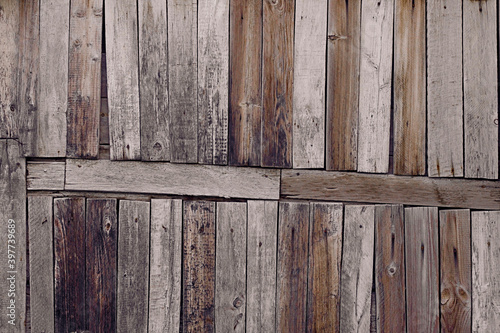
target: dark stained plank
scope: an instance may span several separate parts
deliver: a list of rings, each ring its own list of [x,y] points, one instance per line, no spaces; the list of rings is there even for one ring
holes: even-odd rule
[[[106,57],[105,50],[103,50],[103,52],[101,55],[101,97],[103,98],[107,98],[107,74]]]
[[[101,98],[100,114],[99,127],[99,143],[102,145],[109,145],[110,141],[109,140],[109,113],[108,102],[107,98]]]

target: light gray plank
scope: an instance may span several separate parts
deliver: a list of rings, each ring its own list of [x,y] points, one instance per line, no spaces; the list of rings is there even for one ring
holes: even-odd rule
[[[31,161],[27,163],[27,190],[64,190],[64,184],[65,162],[59,161]]]

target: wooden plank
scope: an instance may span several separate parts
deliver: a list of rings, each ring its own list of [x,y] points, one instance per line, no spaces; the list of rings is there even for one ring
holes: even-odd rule
[[[480,2],[466,1],[463,5],[463,73],[464,107],[465,162],[465,177],[472,178],[479,178],[498,179],[498,145],[499,139],[498,122],[497,45],[497,4],[493,1]]]
[[[31,161],[27,163],[27,190],[64,190],[64,186],[65,162],[59,161]]]
[[[229,64],[229,0],[199,0],[198,5],[198,111],[198,163],[226,165],[227,161],[228,132]]]
[[[229,144],[228,161],[230,165],[260,166],[261,156],[261,126],[262,104],[262,14],[262,0],[254,0],[242,1],[230,0],[230,48],[229,83],[230,87],[228,140]]]
[[[116,314],[117,242],[117,199],[87,199],[86,214],[86,297],[87,301],[86,306],[87,328],[92,332],[112,332],[116,331]]]
[[[304,332],[306,329],[306,314],[308,266],[309,214],[309,203],[285,202],[279,202],[279,209],[277,283],[277,296],[276,303],[277,305],[276,332]]]
[[[101,97],[103,98],[107,98],[107,71],[106,62],[105,43],[105,34],[103,37],[103,52],[101,55]]]
[[[294,19],[295,1],[288,0],[280,1],[263,1],[263,8],[263,99],[261,155],[261,166],[292,168],[292,130],[293,78],[294,56],[293,52],[294,44]]]
[[[113,192],[151,193],[189,195],[194,196],[207,196],[266,199],[279,199],[279,170],[252,168],[229,167],[196,165],[184,165],[165,163],[127,162],[115,163],[103,160],[94,161],[88,160],[72,160],[67,160],[66,179],[65,189],[70,190],[81,190]]]
[[[192,1],[178,0],[172,0],[167,3],[168,20],[168,35],[169,97],[171,162],[194,163],[198,162],[197,151],[198,140],[197,135],[197,60],[197,3]]]
[[[69,48],[69,72],[68,95],[67,126],[67,156],[79,158],[97,158],[99,145],[99,123],[101,71],[101,60],[103,0],[75,0],[71,2]]]
[[[428,111],[427,128],[427,144],[428,150],[427,155],[428,173],[429,177],[463,177],[463,110],[462,69],[462,4],[456,1],[442,0],[429,0],[427,4],[427,107]]]
[[[309,264],[307,329],[308,332],[339,332],[340,288],[340,278],[342,242],[343,205],[334,203],[310,203],[310,210]]]
[[[246,304],[246,273],[247,255],[246,251],[247,229],[247,205],[243,202],[217,202],[216,231],[216,275],[215,279],[216,283],[215,288],[215,326],[219,332],[246,332],[246,320],[245,316]]]
[[[500,182],[456,179],[450,179],[419,177],[410,177],[387,175],[373,175],[342,172],[311,171],[282,170],[280,197],[294,199],[364,202],[370,203],[424,205],[446,207],[458,207],[482,209],[500,209]]]
[[[405,271],[405,260],[404,251],[405,247],[403,217],[404,211],[401,205],[389,206],[391,205],[375,206],[375,276],[377,327],[377,332],[406,332]]]
[[[471,238],[472,246],[472,332],[495,331],[500,325],[500,310],[497,305],[500,298],[500,277],[496,263],[500,254],[500,247],[497,241],[500,230],[500,211],[490,211],[486,212],[471,212],[471,222],[473,226]]]
[[[158,199],[151,199],[151,236],[150,269],[149,312],[149,332],[178,332],[180,327],[181,300],[182,242],[182,200]]]
[[[117,260],[118,271],[117,288],[117,312],[116,323],[118,332],[148,332],[148,302],[149,268],[150,220],[150,202],[120,200],[119,207],[118,250],[119,254]]]
[[[68,92],[69,35],[70,3],[64,0],[56,0],[52,1],[40,0],[39,66],[38,103],[38,126],[37,130],[38,142],[37,157],[64,157],[66,153],[67,120]]]
[[[395,23],[394,77],[394,173],[405,175],[425,175],[426,159],[426,50],[425,0],[403,0],[395,2]]]
[[[471,281],[471,268],[470,231],[471,227],[470,222],[470,210],[446,210],[440,212],[440,246],[441,316],[441,332],[471,332],[471,294],[472,290]]]
[[[329,0],[329,6],[327,60],[327,113],[326,118],[327,122],[326,145],[326,170],[357,170],[357,148],[359,84],[360,40],[361,0],[356,0],[348,2],[335,0]]]
[[[388,173],[389,163],[390,127],[391,117],[392,69],[393,47],[393,16],[394,0],[388,0],[383,1],[362,1],[361,39],[360,47],[359,100],[358,160],[358,172]]]
[[[110,141],[109,140],[109,113],[108,102],[107,98],[101,98],[100,115],[99,136],[99,143],[102,145],[109,145]]]
[[[216,263],[215,252],[215,202],[203,201],[185,201],[184,205],[183,238],[184,242],[183,253],[183,289],[182,332],[214,332],[215,284],[215,267]]]
[[[140,159],[140,120],[139,87],[138,75],[139,74],[137,2],[133,0],[122,1],[116,0],[109,0],[105,2],[106,59],[109,117],[110,152],[112,160],[133,160]]]
[[[29,258],[30,280],[30,298],[31,328],[33,332],[54,332],[54,278],[53,280],[54,268],[53,237],[53,199],[49,196],[41,196],[37,197],[28,197],[29,248],[30,252]]]
[[[84,330],[86,325],[85,270],[85,199],[81,197],[74,198],[58,198],[54,199],[54,278],[55,318],[55,332],[65,333],[66,332],[73,332],[77,330]]]
[[[259,201],[249,200],[247,203],[248,219],[247,242],[247,265],[246,328],[247,332],[274,332],[276,327],[276,274],[277,242],[278,212],[278,201]]]
[[[147,161],[168,161],[170,157],[170,143],[168,99],[168,64],[167,41],[167,2],[156,0],[142,0],[138,2],[139,18],[139,65],[140,77],[139,86],[140,90],[141,136],[141,159]]]

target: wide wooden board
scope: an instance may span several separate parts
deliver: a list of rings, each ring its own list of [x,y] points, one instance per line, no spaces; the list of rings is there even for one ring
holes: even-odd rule
[[[28,190],[64,190],[65,174],[65,162],[59,161],[31,161],[26,164],[27,169],[26,180]]]

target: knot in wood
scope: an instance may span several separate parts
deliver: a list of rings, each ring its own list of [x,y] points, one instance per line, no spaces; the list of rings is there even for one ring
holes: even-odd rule
[[[388,267],[387,269],[388,273],[389,276],[393,276],[396,273],[397,269],[396,265],[393,261]]]
[[[236,297],[233,302],[233,306],[236,308],[240,308],[241,307],[243,302],[242,301],[239,297]]]

